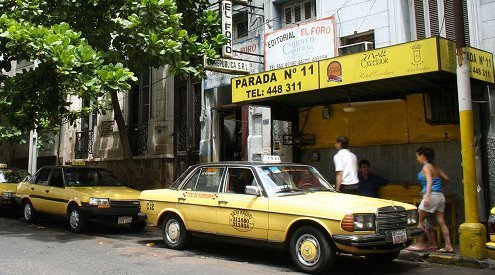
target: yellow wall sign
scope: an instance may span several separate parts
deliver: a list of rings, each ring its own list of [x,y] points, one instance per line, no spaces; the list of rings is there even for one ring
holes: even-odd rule
[[[242,77],[234,78],[231,80],[232,88],[232,102],[239,102],[258,99],[291,94],[319,89],[318,76],[318,62],[313,62],[302,65],[294,66],[285,68]]]
[[[470,77],[476,79],[484,81],[490,83],[495,83],[494,74],[494,70],[493,55],[492,53],[480,50],[468,46],[468,59],[470,67]],[[456,73],[456,47],[455,42],[440,37],[439,42],[440,48],[441,70],[453,73]]]
[[[358,54],[354,54],[320,61],[320,88],[325,88],[389,78],[404,76],[437,71],[438,69],[437,47],[436,38],[430,38],[388,47],[363,52]]]

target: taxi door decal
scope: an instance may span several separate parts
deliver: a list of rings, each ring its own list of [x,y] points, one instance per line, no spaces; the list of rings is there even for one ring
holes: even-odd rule
[[[236,230],[242,232],[246,232],[251,231],[254,227],[254,223],[255,223],[253,215],[248,211],[244,210],[233,210],[230,215],[229,222],[232,227]]]

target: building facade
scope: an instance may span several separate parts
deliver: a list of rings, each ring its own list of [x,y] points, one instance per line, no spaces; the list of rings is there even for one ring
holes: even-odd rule
[[[445,192],[455,196],[459,209],[463,209],[462,173],[455,70],[455,43],[454,19],[452,1],[436,0],[395,0],[283,1],[249,1],[248,5],[235,5],[233,10],[248,14],[248,35],[259,37],[264,63],[258,74],[244,77],[234,77],[231,81],[208,86],[203,93],[205,100],[203,112],[213,124],[203,126],[200,155],[204,161],[229,160],[254,160],[266,154],[280,155],[283,160],[314,164],[331,182],[335,177],[333,160],[335,138],[340,135],[349,136],[351,148],[360,159],[370,159],[374,172],[395,183],[416,184],[416,177],[419,167],[415,159],[415,149],[422,144],[435,148],[439,165],[445,169],[452,179]],[[472,76],[472,89],[475,131],[480,219],[485,219],[488,207],[495,204],[494,137],[493,63],[487,65],[473,59],[472,65],[476,73],[480,64],[486,67],[489,76],[481,79]],[[493,60],[495,1],[467,1],[463,2],[465,18],[466,41],[472,48],[481,50],[478,55]],[[288,82],[290,71],[315,69],[318,65],[319,74],[309,78],[304,75],[291,77],[302,81]],[[433,58],[439,65],[438,70],[415,74]],[[431,48],[439,51],[426,58],[421,56]],[[356,70],[350,72],[346,64],[355,64]],[[400,73],[397,66],[409,71]],[[406,64],[407,57],[413,60]]]

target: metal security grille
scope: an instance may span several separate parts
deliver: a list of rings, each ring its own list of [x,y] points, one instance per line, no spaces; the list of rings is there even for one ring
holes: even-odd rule
[[[88,158],[88,155],[94,153],[92,152],[93,140],[93,131],[83,131],[79,132],[76,132],[75,154],[75,158],[78,159],[84,159]]]
[[[140,204],[138,200],[131,200],[127,201],[121,200],[111,200],[110,202],[110,206],[113,207],[139,207]]]
[[[384,233],[388,231],[398,230],[399,229],[403,229],[407,227],[407,217],[406,210],[402,207],[397,207],[389,206],[387,207],[379,208],[376,214],[376,218],[377,232],[380,233]]]
[[[127,127],[129,136],[129,140],[131,148],[132,153],[134,156],[138,156],[143,154],[143,153],[147,152],[148,129],[148,124],[146,123],[140,123],[142,124],[138,124],[128,125]]]

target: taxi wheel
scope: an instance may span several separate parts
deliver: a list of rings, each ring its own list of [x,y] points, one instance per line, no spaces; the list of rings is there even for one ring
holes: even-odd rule
[[[85,229],[86,222],[80,211],[75,205],[74,207],[70,208],[69,213],[69,226],[71,231],[76,233],[80,233],[81,232]]]
[[[165,245],[169,248],[180,250],[184,248],[186,244],[188,237],[188,233],[182,221],[178,216],[174,215],[167,215],[164,220],[162,226],[162,232]]]
[[[36,212],[30,201],[26,201],[23,205],[23,216],[26,222],[30,223],[34,221],[36,217]]]
[[[331,266],[335,260],[336,256],[334,247],[320,230],[311,226],[304,226],[297,229],[292,235],[290,243],[290,256],[295,265],[303,272],[315,274],[327,271]]]
[[[389,263],[396,259],[399,256],[400,252],[401,251],[394,251],[394,252],[378,254],[372,254],[366,255],[366,258],[370,261],[378,263]]]

